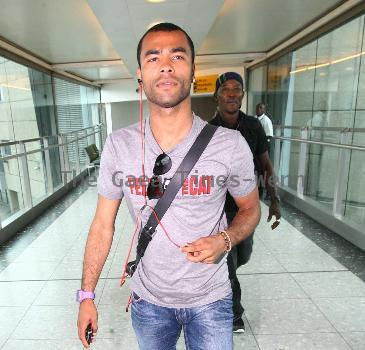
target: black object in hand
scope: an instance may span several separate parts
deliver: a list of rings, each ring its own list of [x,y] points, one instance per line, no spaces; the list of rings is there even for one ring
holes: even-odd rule
[[[130,262],[127,265],[126,272],[129,277],[132,277],[136,269],[137,265],[136,266],[136,262],[135,260]]]
[[[275,221],[274,222],[271,226],[272,230],[273,230],[277,227],[278,227],[280,223],[280,219]]]
[[[90,345],[92,341],[92,337],[93,333],[91,323],[87,326],[87,327],[85,331],[85,337],[88,344],[89,345]]]

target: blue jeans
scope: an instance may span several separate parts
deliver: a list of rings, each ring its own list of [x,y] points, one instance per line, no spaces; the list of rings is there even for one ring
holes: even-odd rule
[[[140,350],[175,350],[182,328],[184,332],[186,350],[233,350],[233,326],[232,295],[207,305],[189,308],[170,308],[154,305],[140,298],[133,292],[132,313],[132,324],[137,337]]]

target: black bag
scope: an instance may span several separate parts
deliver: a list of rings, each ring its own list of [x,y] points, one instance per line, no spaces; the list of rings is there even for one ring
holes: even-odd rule
[[[206,124],[196,139],[173,176],[163,195],[156,204],[155,211],[160,221],[164,215],[182,186],[185,180],[193,168],[208,144],[217,129],[217,126]],[[153,212],[152,212],[146,224],[141,230],[138,241],[136,260],[128,263],[126,271],[129,276],[132,277],[137,267],[140,260],[143,256],[149,243],[152,239],[156,229],[158,222]]]
[[[253,234],[251,234],[251,235],[241,242],[236,246],[237,252],[237,267],[239,267],[246,264],[250,259],[253,249]]]
[[[234,247],[233,248],[232,250],[235,250],[235,256],[236,254],[234,261],[235,267],[236,269],[241,266],[247,264],[247,263],[250,259],[253,249],[253,237],[254,233],[251,234],[251,235]],[[233,212],[229,211],[231,212],[226,212],[226,215],[228,224],[230,224],[232,221],[237,212]]]

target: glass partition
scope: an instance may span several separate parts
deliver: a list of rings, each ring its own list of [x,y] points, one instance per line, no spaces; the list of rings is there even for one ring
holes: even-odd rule
[[[267,65],[263,65],[265,66],[260,67],[252,72],[253,73],[248,76],[250,89],[248,91],[248,104],[247,108],[248,114],[254,116],[256,112],[256,105],[261,102],[266,102],[265,98],[265,94],[267,74]]]
[[[99,107],[100,103],[100,92],[99,88],[90,87],[53,77],[49,74],[26,66],[0,56],[0,228],[15,214],[23,210],[27,210],[51,194],[63,185],[63,170],[69,170],[79,172],[87,167],[89,161],[84,149],[89,143],[97,143],[99,150],[101,139],[94,126],[100,123]],[[63,146],[59,147],[60,139],[59,134],[63,134],[64,141],[75,141],[66,145],[64,153]],[[86,127],[93,127],[88,130],[96,135],[85,138],[81,138],[85,133]],[[10,155],[17,156],[10,159],[3,158]]]
[[[365,15],[361,15],[321,36],[302,47],[267,63],[267,81],[257,94],[257,81],[261,81],[263,66],[249,72],[249,90],[252,89],[250,102],[256,95],[267,102],[269,110],[276,124],[290,126],[279,131],[281,136],[293,138],[302,138],[312,141],[365,146],[365,44],[364,29]],[[280,185],[298,195],[312,199],[317,207],[344,219],[351,225],[362,228],[365,223],[365,187],[363,179],[365,178],[365,152],[358,150],[346,150],[318,144],[309,144],[287,141],[280,141],[280,155],[275,158],[279,178],[288,178]],[[298,188],[298,178],[299,174],[304,174],[302,194]],[[352,131],[352,128],[363,128],[363,130]],[[270,156],[274,162],[273,151]],[[251,111],[254,102],[250,104]],[[300,163],[304,160],[305,164]]]
[[[0,219],[2,221],[8,218],[12,215],[25,208],[26,204],[23,194],[24,183],[21,181],[19,161],[18,159],[11,159],[7,160],[0,160],[0,208]],[[1,157],[11,156],[17,154],[17,149],[16,145],[6,145],[0,147],[0,153]]]

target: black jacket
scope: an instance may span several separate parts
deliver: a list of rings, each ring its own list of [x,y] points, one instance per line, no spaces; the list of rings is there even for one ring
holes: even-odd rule
[[[247,115],[241,111],[239,113],[239,119],[238,126],[233,128],[224,123],[224,121],[218,112],[210,122],[210,124],[225,127],[232,129],[236,129],[241,132],[242,136],[244,137],[250,148],[254,158],[255,168],[256,172],[260,173],[260,165],[258,157],[262,154],[266,152],[268,148],[267,138],[263,128],[260,122],[257,118]],[[233,199],[228,192],[225,205],[225,209],[227,216],[229,223],[233,218],[238,209]]]

